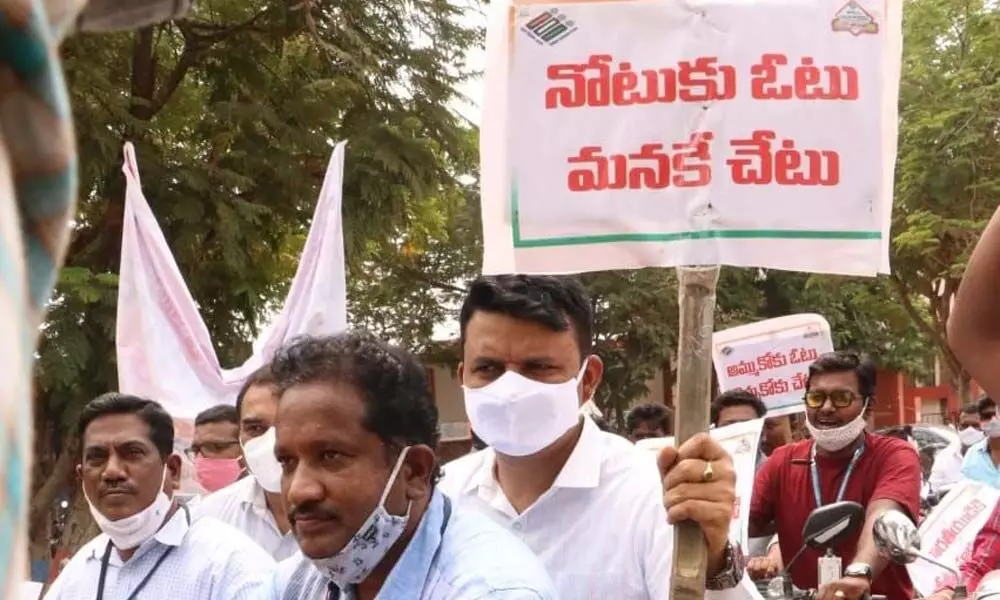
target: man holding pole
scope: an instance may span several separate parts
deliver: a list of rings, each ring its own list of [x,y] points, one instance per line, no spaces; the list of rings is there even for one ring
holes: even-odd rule
[[[735,475],[729,455],[705,433],[676,448],[665,449],[659,457],[660,475],[649,456],[618,436],[601,432],[591,420],[580,417],[579,409],[600,383],[603,365],[592,351],[593,315],[583,287],[573,279],[520,275],[480,278],[472,284],[460,314],[463,355],[459,368],[471,427],[490,447],[445,465],[441,489],[459,505],[481,511],[517,535],[542,559],[562,598],[614,598],[618,600],[661,600],[670,597],[675,522],[694,521],[704,534],[708,552],[707,598],[742,597],[737,585],[744,574],[741,549],[728,541],[735,494]]]

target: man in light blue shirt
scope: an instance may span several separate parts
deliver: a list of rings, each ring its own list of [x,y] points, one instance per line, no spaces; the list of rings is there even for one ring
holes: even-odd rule
[[[175,600],[254,600],[267,593],[275,565],[272,558],[238,530],[212,518],[198,518],[172,497],[180,476],[180,457],[172,453],[174,428],[172,419],[158,403],[134,396],[111,393],[91,401],[80,414],[79,433],[83,443],[82,464],[76,467],[93,517],[103,532],[74,555],[47,593],[44,600],[128,600],[160,598]]]
[[[962,474],[965,478],[990,485],[995,488],[1000,489],[1000,442],[1000,419],[996,419],[996,405],[988,396],[979,400],[979,409],[981,421],[981,427],[986,439],[972,446],[965,454],[962,465]]]
[[[408,353],[365,334],[350,333],[327,337],[302,338],[279,351],[270,365],[280,399],[275,426],[275,456],[283,470],[281,488],[300,553],[280,563],[269,597],[276,600],[555,600],[554,588],[540,562],[520,540],[483,516],[453,508],[450,500],[434,487],[439,473],[435,451],[438,440],[437,413],[423,367]]]

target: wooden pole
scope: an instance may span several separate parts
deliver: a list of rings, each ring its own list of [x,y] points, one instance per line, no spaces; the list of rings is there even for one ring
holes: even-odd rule
[[[719,266],[704,267],[677,267],[678,280],[680,323],[678,358],[678,383],[676,434],[676,443],[678,447],[694,435],[708,430],[710,413],[712,364],[711,347]],[[694,521],[675,523],[674,551],[670,599],[675,600],[704,600],[707,566],[707,549],[703,532]]]

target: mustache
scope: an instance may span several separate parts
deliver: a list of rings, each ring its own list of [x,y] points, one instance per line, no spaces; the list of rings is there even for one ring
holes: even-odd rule
[[[288,519],[293,526],[296,520],[301,518],[310,519],[317,519],[332,520],[341,518],[336,512],[328,508],[322,506],[316,502],[312,502],[289,507],[288,514]]]
[[[99,487],[99,495],[104,496],[113,493],[135,494],[135,491],[133,487],[125,484],[112,484]]]

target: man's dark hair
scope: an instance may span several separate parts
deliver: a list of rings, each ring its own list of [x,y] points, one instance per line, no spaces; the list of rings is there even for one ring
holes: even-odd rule
[[[174,439],[174,424],[172,418],[159,403],[142,397],[114,392],[108,392],[90,401],[81,412],[78,424],[78,435],[82,442],[87,428],[93,421],[106,416],[131,414],[137,416],[148,426],[150,439],[164,461],[173,453]]]
[[[251,387],[259,385],[275,385],[275,379],[269,364],[265,364],[252,373],[243,383],[238,393],[235,406],[237,419],[237,424],[242,416],[241,412],[243,399]]]
[[[239,424],[239,417],[236,407],[226,404],[221,404],[212,407],[201,412],[195,417],[194,424],[196,427],[202,425],[213,423],[231,423],[237,425]]]
[[[763,418],[767,411],[766,406],[761,399],[747,389],[737,388],[722,393],[713,400],[710,410],[710,422],[717,427],[722,409],[738,406],[750,406],[754,411],[758,418]]]
[[[467,326],[476,311],[498,313],[522,320],[534,322],[558,332],[573,328],[582,357],[590,354],[592,346],[593,315],[586,291],[576,278],[568,277],[513,275],[501,275],[488,277],[481,277],[472,282],[460,312],[461,342],[465,343]]]
[[[866,356],[848,351],[837,351],[822,355],[809,366],[806,390],[810,389],[812,378],[817,375],[831,373],[854,372],[858,381],[858,388],[861,395],[868,403],[868,408],[871,409],[875,401],[876,385],[876,365]]]
[[[436,450],[439,441],[438,414],[423,365],[409,352],[384,342],[367,333],[349,332],[330,336],[307,336],[296,339],[278,351],[270,364],[279,396],[295,385],[318,382],[344,383],[358,391],[365,405],[364,427],[381,438],[387,446],[396,449],[411,445],[422,444]]]
[[[634,407],[627,413],[625,421],[626,425],[626,432],[630,434],[643,422],[652,422],[666,433],[668,432],[670,411],[663,405],[654,403],[646,403]]]
[[[995,413],[997,409],[997,403],[989,396],[984,394],[977,402],[977,413],[981,416],[990,412]]]
[[[979,415],[979,407],[978,403],[970,403],[963,406],[961,410],[961,414],[970,415]]]

